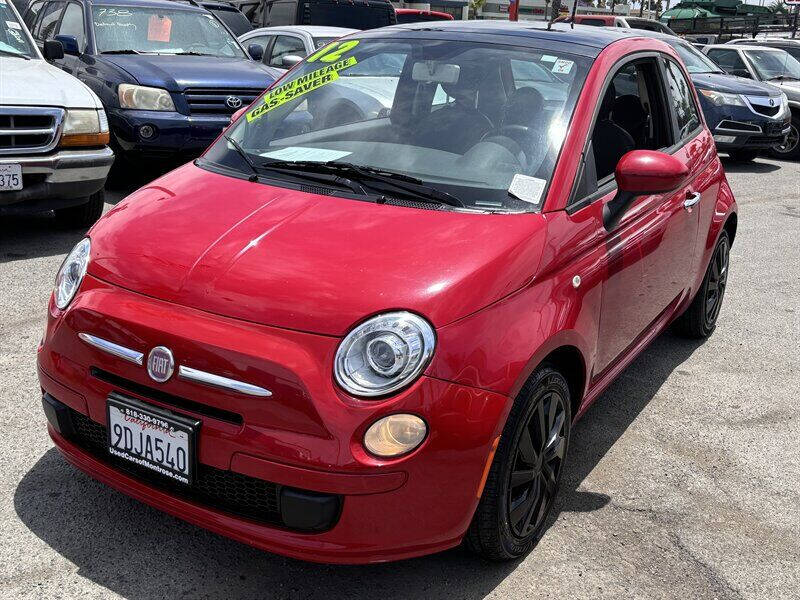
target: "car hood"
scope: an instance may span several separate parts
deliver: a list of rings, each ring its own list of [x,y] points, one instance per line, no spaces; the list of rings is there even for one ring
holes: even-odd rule
[[[700,73],[690,75],[695,87],[724,93],[730,93],[757,96],[764,96],[775,95],[773,88],[766,84],[745,78],[722,73]]]
[[[237,58],[193,56],[142,55],[101,55],[103,60],[125,71],[141,85],[164,88],[173,92],[180,92],[190,88],[219,88],[223,87],[264,89],[279,77],[282,73],[253,61]]]
[[[90,232],[92,247],[89,273],[97,278],[152,297],[222,315],[268,325],[342,337],[357,322],[373,314],[392,309],[412,310],[425,316],[438,328],[500,299],[529,282],[542,254],[546,220],[541,214],[481,214],[408,208],[319,195],[249,182],[212,173],[189,164],[133,193],[103,217]]]
[[[2,104],[22,106],[53,106],[69,108],[97,108],[101,106],[99,100],[90,89],[76,78],[40,59],[25,60],[17,58],[0,57],[0,97]]]

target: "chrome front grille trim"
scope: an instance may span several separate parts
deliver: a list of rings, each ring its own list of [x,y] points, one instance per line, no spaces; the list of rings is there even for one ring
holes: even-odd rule
[[[65,111],[61,108],[26,106],[0,106],[0,122],[4,123],[0,130],[0,156],[47,153],[52,150],[59,142],[62,130]],[[37,127],[25,126],[16,127],[14,122],[19,121],[23,123],[29,118],[42,118],[47,121],[46,125]],[[25,145],[25,137],[42,138],[40,143]],[[7,138],[11,138],[9,144],[5,145]]]
[[[86,333],[80,332],[77,336],[84,342],[102,351],[132,363],[139,365],[143,365],[144,354],[134,350],[114,343],[99,337]]]
[[[182,379],[191,381],[202,384],[233,391],[247,395],[259,397],[269,397],[272,395],[271,391],[261,387],[239,381],[181,365],[178,369],[178,377]]]
[[[260,95],[263,90],[248,88],[232,88],[226,89],[204,88],[190,88],[185,90],[184,94],[190,113],[194,114],[227,115],[231,114],[240,108],[247,106]],[[236,108],[225,103],[229,97],[238,98],[241,103]]]

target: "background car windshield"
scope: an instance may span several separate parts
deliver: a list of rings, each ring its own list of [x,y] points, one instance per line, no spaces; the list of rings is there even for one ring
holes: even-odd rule
[[[590,62],[584,58],[547,51],[470,42],[353,40],[348,38],[314,53],[283,83],[260,99],[230,134],[256,163],[265,160],[344,162],[407,174],[456,197],[471,209],[535,211],[551,174]],[[248,167],[233,146],[223,138],[206,155],[205,159],[244,171]]]
[[[174,54],[189,53],[225,57],[243,57],[244,53],[235,40],[212,15],[198,11],[130,6],[104,6],[94,5],[92,9],[95,36],[98,53],[132,50],[142,53],[155,53]]]
[[[0,19],[3,23],[0,27],[0,52],[3,54],[16,54],[32,58],[35,57],[35,53],[16,16],[8,4],[2,3],[0,6]]]
[[[750,60],[759,76],[762,80],[767,80],[784,77],[795,79],[800,79],[800,62],[783,50],[746,50],[745,53]]]
[[[664,40],[674,48],[681,59],[684,63],[689,73],[722,73],[723,71],[716,64],[695,48],[690,45],[683,42],[668,40]]]

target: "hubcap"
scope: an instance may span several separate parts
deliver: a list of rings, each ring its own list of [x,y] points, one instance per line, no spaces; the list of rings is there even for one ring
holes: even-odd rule
[[[526,537],[539,526],[544,519],[555,496],[556,487],[566,448],[565,429],[566,423],[563,399],[556,392],[550,392],[538,402],[523,429],[518,442],[508,486],[508,512],[513,533],[519,537]]]
[[[721,307],[726,287],[728,271],[729,253],[729,247],[727,241],[719,244],[712,259],[710,269],[708,285],[706,290],[705,313],[706,325],[710,327],[715,323]]]
[[[787,154],[794,151],[800,141],[800,131],[793,125],[791,125],[789,135],[788,133],[786,142],[775,147],[776,151],[782,154]]]

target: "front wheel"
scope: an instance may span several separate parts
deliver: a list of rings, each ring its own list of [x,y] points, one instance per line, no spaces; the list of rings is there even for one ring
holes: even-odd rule
[[[790,159],[795,160],[800,158],[800,117],[793,115],[790,126],[790,130],[785,143],[773,147],[770,152],[774,157],[782,159]]]
[[[84,204],[56,210],[55,213],[57,221],[66,228],[82,228],[91,226],[102,214],[103,209],[105,202],[104,190],[101,190],[90,196]]]
[[[547,518],[553,506],[568,448],[571,420],[569,388],[565,379],[559,372],[548,366],[542,366],[533,374],[516,399],[503,431],[480,501],[465,539],[468,549],[490,560],[511,560],[524,555],[534,547],[545,530]]]
[[[676,323],[678,330],[686,336],[692,338],[708,338],[715,329],[727,285],[730,248],[730,242],[727,232],[723,230],[718,240],[702,284],[690,306]]]
[[[754,161],[759,155],[759,150],[746,150],[740,149],[738,150],[730,150],[728,153],[731,159],[737,162],[745,163]]]

